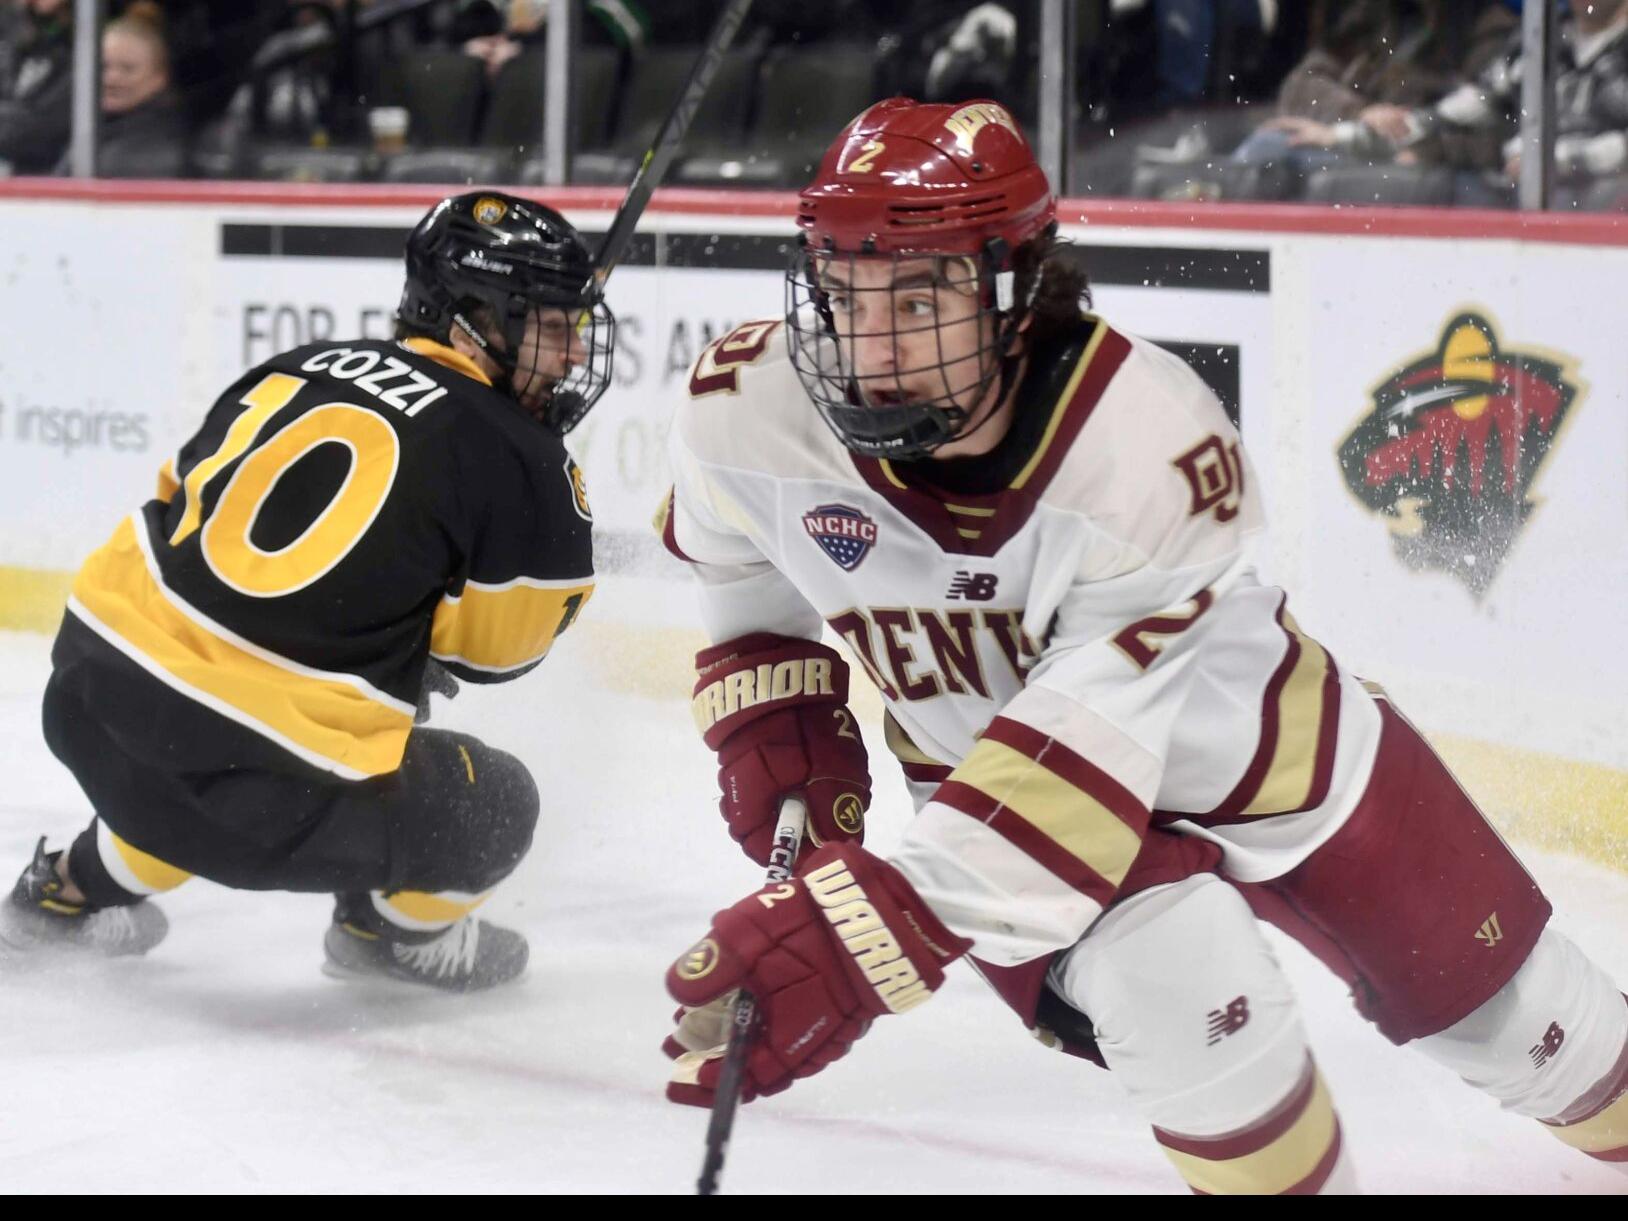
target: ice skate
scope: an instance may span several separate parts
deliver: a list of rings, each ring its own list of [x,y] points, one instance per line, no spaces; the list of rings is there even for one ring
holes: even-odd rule
[[[169,923],[161,910],[147,899],[125,906],[99,908],[83,903],[72,903],[60,897],[63,887],[55,869],[61,852],[47,853],[41,836],[32,860],[19,878],[0,916],[0,942],[15,950],[30,950],[62,946],[114,956],[145,954],[165,939]]]
[[[388,924],[374,912],[369,896],[339,896],[334,921],[326,933],[324,973],[343,979],[386,978],[457,992],[481,990],[506,983],[524,972],[530,954],[524,935],[468,916],[441,933],[415,934]]]

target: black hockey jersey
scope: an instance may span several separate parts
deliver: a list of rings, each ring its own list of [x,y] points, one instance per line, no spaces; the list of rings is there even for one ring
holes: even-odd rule
[[[158,682],[318,768],[355,780],[389,773],[400,765],[427,661],[432,655],[462,679],[484,683],[517,677],[537,664],[593,592],[590,512],[581,473],[559,439],[492,387],[475,365],[447,346],[416,340],[313,344],[282,355],[249,372],[221,396],[198,431],[160,473],[159,495],[125,520],[77,574],[57,651],[56,664],[102,664]],[[162,726],[121,725],[125,740],[147,734],[169,754],[189,727],[170,715]],[[152,707],[174,709],[174,696],[154,690]],[[98,716],[121,715],[91,700]]]

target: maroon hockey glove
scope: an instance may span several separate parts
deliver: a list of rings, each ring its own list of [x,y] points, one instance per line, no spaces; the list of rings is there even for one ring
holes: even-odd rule
[[[817,642],[760,632],[714,646],[696,655],[698,677],[691,706],[699,729],[719,759],[720,807],[731,835],[752,859],[767,866],[779,805],[786,796],[800,795],[810,809],[805,836],[813,846],[837,840],[863,840],[864,815],[871,798],[866,751],[855,720],[847,708],[848,666],[835,651]]]
[[[744,985],[758,1001],[759,1027],[747,1057],[742,1100],[779,1092],[844,1056],[877,1015],[906,1011],[927,1000],[943,981],[943,968],[972,947],[943,927],[899,870],[855,844],[837,843],[815,851],[791,882],[773,883],[716,915],[708,935],[677,960],[666,975],[670,995],[697,1014],[723,1013],[717,1002]],[[663,1046],[670,1056],[679,1053],[666,1093],[673,1102],[710,1107],[722,1064],[728,1021],[704,1023],[721,1041],[717,1047],[684,1051],[700,1029],[694,1022]]]

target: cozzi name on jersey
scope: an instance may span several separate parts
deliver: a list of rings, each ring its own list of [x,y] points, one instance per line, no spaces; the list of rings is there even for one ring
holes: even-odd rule
[[[300,367],[305,372],[323,372],[335,378],[351,382],[359,389],[375,397],[386,406],[412,417],[449,393],[448,389],[433,378],[414,369],[404,361],[374,350],[337,347],[312,355]]]

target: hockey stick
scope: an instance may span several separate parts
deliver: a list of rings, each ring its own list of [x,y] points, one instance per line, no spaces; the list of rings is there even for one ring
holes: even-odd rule
[[[756,1001],[743,987],[739,993],[732,1009],[730,1038],[721,1068],[706,1135],[706,1150],[697,1188],[698,1195],[710,1196],[715,1194],[739,1102],[744,1075],[746,1056],[755,1033]],[[788,797],[781,804],[766,879],[767,883],[784,882],[791,876],[802,838],[807,815],[807,806],[799,797]]]
[[[629,247],[638,221],[673,160],[736,33],[745,18],[753,0],[731,0],[718,17],[677,101],[667,116],[650,149],[646,152],[602,243],[596,259],[595,282],[602,291],[606,281]]]

